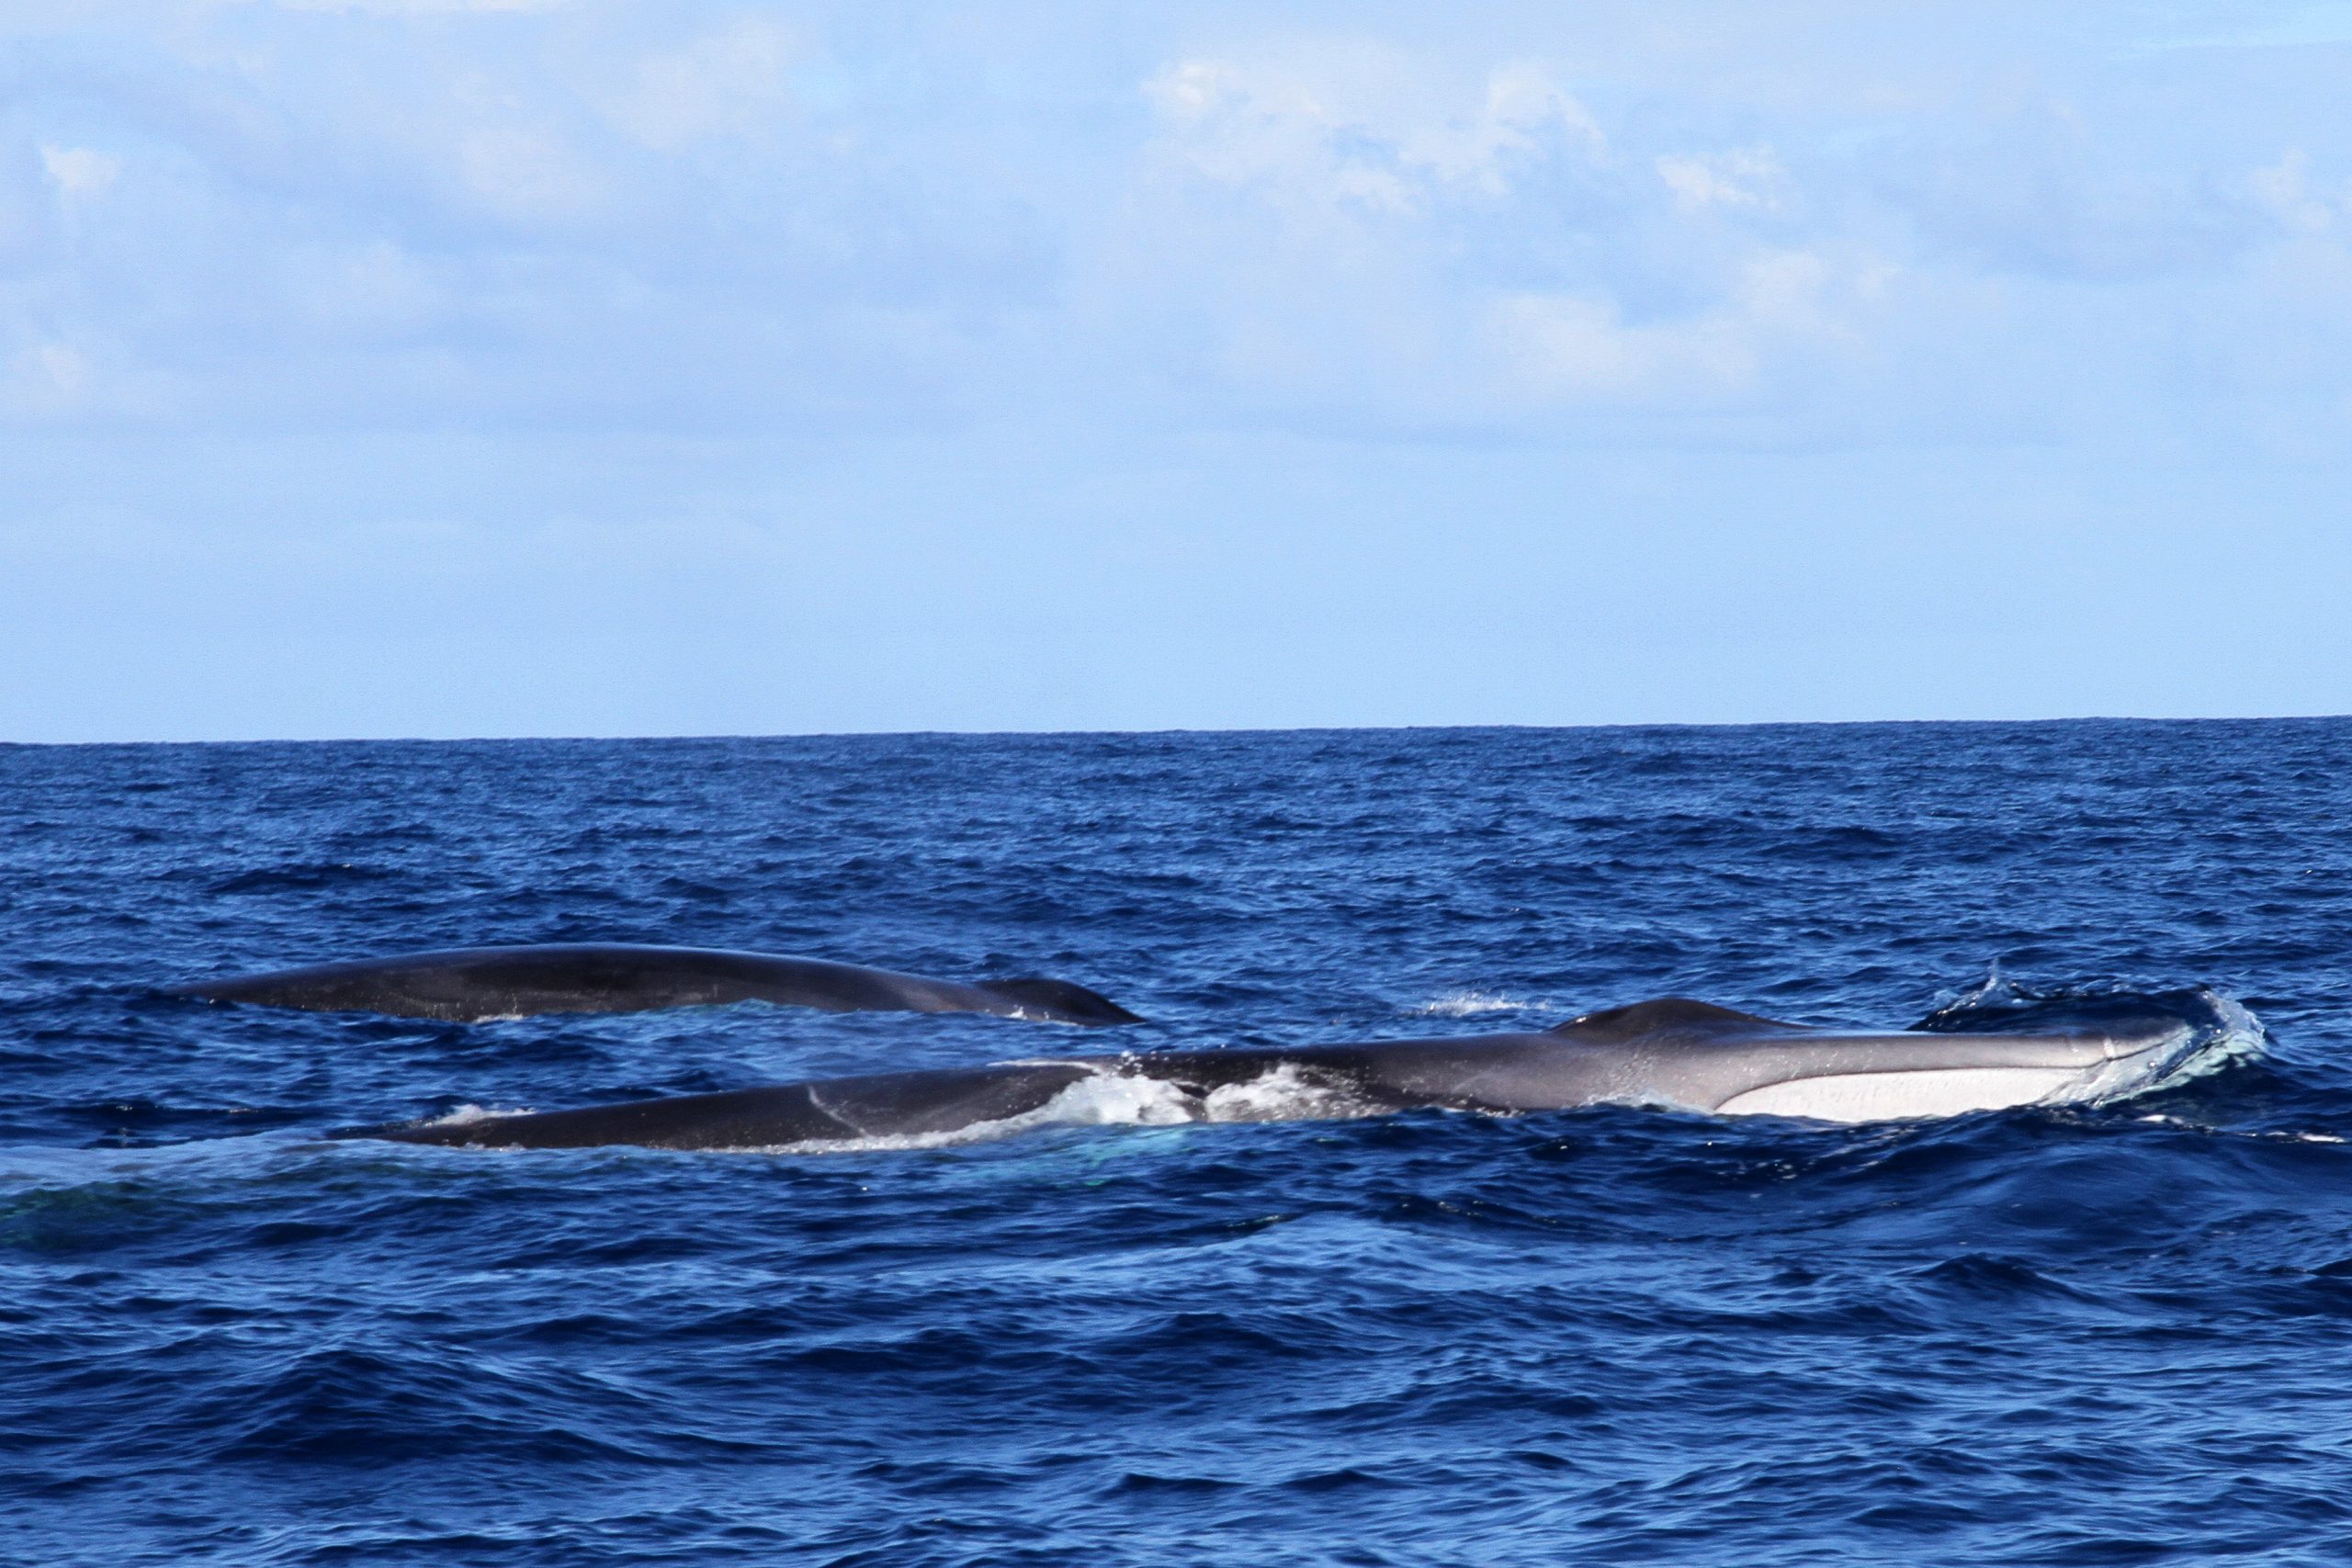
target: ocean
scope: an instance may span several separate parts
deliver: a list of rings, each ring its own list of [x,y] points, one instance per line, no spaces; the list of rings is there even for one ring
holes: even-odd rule
[[[2340,1563],[2352,1543],[2352,720],[0,747],[0,1561],[35,1564],[522,1564]],[[2201,1074],[2114,1102],[1853,1126],[1624,1108],[1239,1124],[1057,1126],[946,1146],[811,1154],[459,1150],[327,1137],[355,1124],[1090,1050],[1264,1045],[1548,1027],[1588,1010],[1675,994],[1808,1023],[1906,1026],[1948,1005],[2197,987],[2244,1010],[2244,1033]],[[961,978],[1049,974],[1099,989],[1151,1021],[1106,1034],[999,1018],[717,1008],[460,1024],[205,1004],[169,988],[209,975],[436,947],[569,940],[751,947]]]

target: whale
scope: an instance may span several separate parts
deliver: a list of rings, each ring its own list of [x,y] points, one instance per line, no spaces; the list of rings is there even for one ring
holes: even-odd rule
[[[1905,1030],[1832,1029],[1782,1021],[1687,998],[1668,998],[1585,1014],[1546,1032],[1268,1048],[1220,1048],[1054,1058],[831,1078],[546,1111],[482,1115],[353,1130],[349,1134],[424,1145],[543,1149],[622,1145],[680,1150],[790,1149],[957,1139],[1037,1125],[1096,1121],[1233,1122],[1364,1116],[1427,1109],[1505,1114],[1621,1103],[1726,1116],[1764,1114],[1846,1123],[1934,1117],[1975,1111],[2106,1100],[2159,1082],[2216,1037],[2225,1021],[2211,992],[2183,992],[2020,1009],[1957,1020],[1939,1014]]]
[[[956,982],[819,959],[718,949],[616,943],[563,943],[466,948],[339,962],[201,981],[174,988],[176,994],[213,1001],[472,1022],[555,1013],[622,1012],[752,1000],[833,1011],[962,1012],[1093,1026],[1139,1022],[1138,1016],[1083,986],[1047,977]]]

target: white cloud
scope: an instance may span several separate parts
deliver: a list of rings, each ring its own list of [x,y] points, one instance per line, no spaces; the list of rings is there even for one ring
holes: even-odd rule
[[[1363,15],[1351,37],[1180,7],[1080,29],[957,17],[891,22],[717,0],[646,6],[345,0],[292,18],[281,5],[105,0],[76,42],[1,18],[23,91],[0,125],[0,364],[13,408],[112,408],[135,386],[196,421],[608,420],[978,419],[1052,406],[1080,419],[1559,433],[1611,411],[1870,424],[1890,410],[2115,407],[2104,391],[2157,367],[2199,398],[2190,367],[2259,367],[2302,340],[2314,366],[2342,345],[2306,328],[2352,226],[2352,133],[2267,55],[2105,54],[2015,8],[1988,18],[1845,11],[1850,58],[1737,6],[1708,10],[1711,26],[1662,30],[1638,4]]]
[[[1785,205],[1792,184],[1774,149],[1760,143],[1713,153],[1641,156],[1626,130],[1604,127],[1553,69],[1513,62],[1467,73],[1424,65],[1366,48],[1329,46],[1174,63],[1146,84],[1160,129],[1141,171],[1152,193],[1132,209],[1134,270],[1112,287],[1171,296],[1204,333],[1193,358],[1233,389],[1299,409],[1340,407],[1385,423],[1518,423],[1588,410],[1713,411],[1773,396],[1786,368],[1852,351],[1877,308],[1871,299],[1893,265],[1865,243],[1769,242],[1711,220],[1717,211],[1771,212]]]
[[[1505,364],[1516,369],[1527,392],[1539,399],[1566,398],[1582,401],[1645,402],[1662,399],[1706,399],[1748,387],[1756,376],[1756,348],[1738,320],[1719,314],[1657,325],[1628,325],[1612,300],[1597,296],[1520,295],[1498,299],[1491,315],[1495,350]]]
[[[1597,155],[1603,141],[1590,114],[1542,67],[1528,63],[1505,64],[1486,73],[1476,105],[1459,107],[1430,102],[1429,84],[1407,62],[1367,48],[1333,49],[1299,65],[1195,58],[1170,64],[1147,82],[1144,94],[1161,118],[1160,152],[1215,183],[1255,189],[1271,200],[1303,210],[1333,203],[1398,215],[1424,214],[1437,201],[1470,192],[1498,198],[1510,193],[1519,166],[1560,154]]]
[[[1543,67],[1529,62],[1498,66],[1487,74],[1484,105],[1476,114],[1410,126],[1400,137],[1399,151],[1407,164],[1428,168],[1440,179],[1500,197],[1510,189],[1508,172],[1511,160],[1539,156],[1549,143],[1582,143],[1586,152],[1597,156],[1605,150],[1605,139],[1591,114]]]
[[[0,376],[0,407],[20,416],[49,418],[80,412],[90,404],[93,389],[92,370],[85,355],[66,344],[42,343],[19,350],[7,363],[5,376]]]
[[[2308,156],[2300,150],[2290,150],[2276,164],[2256,170],[2250,180],[2256,197],[2290,231],[2314,235],[2330,230],[2347,210],[2352,210],[2352,192],[2326,190],[2313,185]]]
[[[1774,361],[1860,348],[1870,305],[1892,282],[1892,269],[1872,260],[1840,262],[1803,249],[1755,253],[1736,271],[1721,300],[1695,314],[1656,321],[1628,322],[1615,301],[1596,294],[1518,294],[1498,299],[1488,318],[1498,358],[1512,368],[1524,389],[1536,398],[1655,407],[1679,404],[1718,406],[1753,393]]]
[[[85,148],[73,148],[44,144],[40,150],[42,163],[51,179],[62,191],[73,196],[93,196],[104,192],[119,176],[124,164],[119,157]]]
[[[554,130],[539,126],[491,124],[465,130],[458,138],[455,150],[457,170],[465,187],[491,210],[503,217],[527,222],[573,220],[594,214],[605,206],[610,192],[605,175]]]
[[[1654,161],[1657,171],[1685,211],[1714,207],[1771,210],[1781,206],[1786,174],[1770,146],[1757,146],[1712,154],[1660,155]]]
[[[771,124],[792,102],[786,73],[796,56],[795,39],[788,29],[767,18],[745,16],[678,49],[655,53],[639,62],[628,88],[611,96],[606,112],[641,143],[672,152],[700,140],[753,135]]]

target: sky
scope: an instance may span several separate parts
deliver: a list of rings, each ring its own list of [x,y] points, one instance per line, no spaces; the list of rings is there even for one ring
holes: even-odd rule
[[[0,9],[0,739],[32,741],[2287,715],[2352,709],[2352,5],[1673,0],[1580,4],[763,4],[615,0],[16,0]]]

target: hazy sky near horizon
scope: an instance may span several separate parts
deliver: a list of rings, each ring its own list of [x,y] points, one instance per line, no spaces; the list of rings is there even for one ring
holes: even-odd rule
[[[0,740],[2278,714],[2352,711],[2352,4],[1719,3],[782,6],[676,0],[22,0],[0,27]]]

